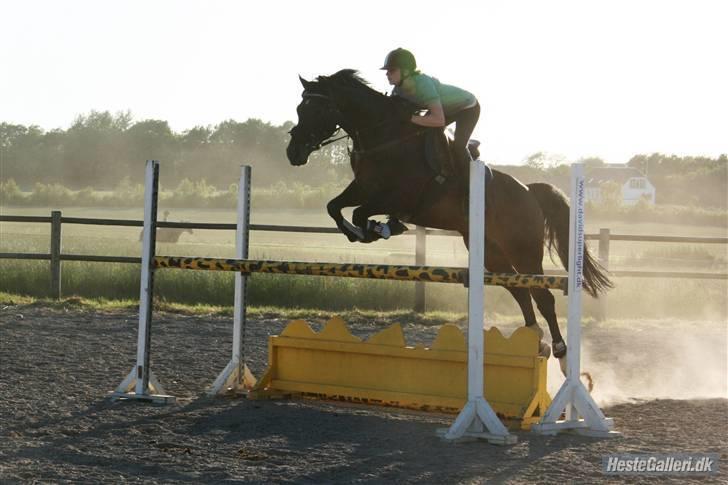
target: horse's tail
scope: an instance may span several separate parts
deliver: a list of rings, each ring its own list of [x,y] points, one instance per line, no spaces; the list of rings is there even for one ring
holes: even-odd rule
[[[539,203],[545,220],[545,231],[546,243],[549,251],[552,255],[554,247],[564,268],[568,270],[569,230],[569,203],[565,194],[553,185],[544,183],[533,183],[528,185],[529,190]],[[601,293],[613,287],[604,267],[592,257],[585,245],[584,252],[583,279],[583,287],[591,296],[596,297]]]

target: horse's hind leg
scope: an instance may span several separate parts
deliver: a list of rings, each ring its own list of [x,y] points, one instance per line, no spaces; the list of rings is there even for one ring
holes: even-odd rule
[[[531,294],[535,301],[540,312],[547,321],[552,338],[552,343],[553,355],[558,359],[563,374],[566,375],[566,359],[567,347],[560,332],[555,311],[555,298],[550,290],[542,288],[531,288]],[[543,274],[542,268],[537,274]]]
[[[530,294],[536,302],[538,309],[548,324],[552,339],[553,353],[555,357],[560,358],[564,357],[566,353],[566,346],[561,335],[556,316],[555,307],[555,299],[550,290],[542,288],[530,288]],[[515,269],[520,273],[529,274],[544,274],[542,263],[543,253],[543,246],[537,246],[538,241],[534,241],[534,247],[529,250],[526,248],[514,248],[508,253]]]
[[[523,220],[519,232],[510,227],[498,234],[501,238],[497,240],[506,258],[519,274],[543,274],[543,266],[542,262],[544,254],[542,220],[538,225],[535,221]],[[552,339],[553,353],[555,357],[560,358],[566,354],[566,347],[558,325],[555,310],[555,300],[549,289],[531,288],[526,290],[535,301],[540,312],[548,324]],[[524,310],[524,316],[526,320],[526,325],[529,325],[529,317]],[[515,299],[520,302],[519,297]]]
[[[540,339],[543,339],[543,331],[538,325],[533,306],[530,293],[528,288],[504,287],[513,297],[519,306],[524,318],[525,325],[538,333]],[[499,246],[491,242],[486,242],[485,265],[490,272],[514,273],[516,272],[508,259]],[[547,344],[542,343],[540,350],[542,355],[548,357],[550,350]]]
[[[537,305],[539,311],[547,321],[552,338],[553,352],[554,356],[559,359],[565,356],[566,352],[566,345],[560,332],[555,310],[555,299],[550,290],[542,288],[531,288],[530,292]],[[541,270],[536,274],[543,274],[543,270]]]

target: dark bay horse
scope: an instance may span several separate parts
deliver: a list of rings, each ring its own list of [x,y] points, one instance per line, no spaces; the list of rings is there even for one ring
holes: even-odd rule
[[[433,181],[436,175],[426,166],[422,128],[409,122],[412,106],[373,90],[354,70],[342,70],[330,76],[320,76],[314,81],[300,80],[304,88],[301,103],[297,106],[298,123],[291,131],[287,155],[292,166],[307,164],[309,155],[333,137],[340,127],[353,141],[351,161],[354,179],[343,192],[328,203],[327,210],[341,231],[352,241],[368,242],[376,238],[368,230],[369,216],[390,215],[409,223],[459,232],[468,245],[468,215],[461,209],[467,197],[462,185],[450,180],[441,185]],[[507,174],[492,169],[493,176],[486,189],[486,214],[485,267],[492,272],[543,274],[544,245],[555,250],[566,269],[568,260],[569,205],[566,196],[554,186],[543,183],[523,184]],[[554,297],[548,289],[506,288],[516,300],[523,314],[526,325],[538,329],[531,297],[548,323],[555,357],[563,358],[567,351],[557,322]],[[584,289],[593,297],[613,286],[607,276],[585,247],[584,262]],[[352,224],[345,220],[341,212],[344,207],[354,207]]]

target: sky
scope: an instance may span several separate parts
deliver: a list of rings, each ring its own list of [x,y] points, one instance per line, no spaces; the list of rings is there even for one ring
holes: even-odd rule
[[[423,72],[475,93],[483,109],[474,137],[482,141],[483,159],[497,163],[522,163],[531,153],[544,152],[570,160],[595,156],[613,163],[624,163],[637,153],[717,156],[728,151],[728,39],[726,35],[728,1],[615,0],[393,1],[183,1],[0,1],[0,122],[40,125],[44,129],[67,128],[77,116],[92,111],[131,111],[134,120],[163,119],[177,132],[230,119],[241,121],[253,117],[276,124],[295,119],[301,90],[297,75],[309,78],[347,68],[358,69],[378,91],[390,91],[380,67],[388,51],[399,46],[413,51]]]

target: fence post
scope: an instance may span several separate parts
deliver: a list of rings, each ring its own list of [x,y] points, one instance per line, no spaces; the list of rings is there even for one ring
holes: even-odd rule
[[[416,245],[415,264],[419,266],[424,266],[426,263],[426,227],[417,225],[416,228]],[[425,282],[419,281],[415,283],[415,304],[414,311],[417,313],[424,313],[426,308],[425,291]]]
[[[57,300],[61,298],[61,261],[60,257],[61,251],[61,227],[62,215],[61,211],[51,211],[51,230],[50,253],[51,281],[51,297]]]
[[[599,263],[608,271],[609,263],[610,229],[606,228],[600,228],[599,235]],[[606,294],[601,294],[598,301],[599,305],[597,318],[601,321],[606,320],[607,306],[607,298]]]

